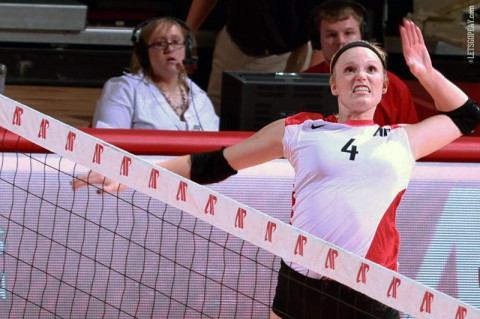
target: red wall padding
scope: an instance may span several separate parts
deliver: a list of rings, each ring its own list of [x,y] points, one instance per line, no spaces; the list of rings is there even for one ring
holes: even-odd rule
[[[106,129],[82,128],[81,130],[136,155],[181,155],[198,152],[214,150],[235,144],[250,136],[255,132],[230,132],[226,131],[218,132],[165,131],[152,130]],[[440,150],[422,159],[422,161],[449,162],[476,162],[480,163],[480,137],[475,136],[473,137],[462,137]],[[7,152],[17,151],[39,153],[47,152],[44,149],[22,138],[19,139],[17,135],[2,129],[0,132],[0,151]]]

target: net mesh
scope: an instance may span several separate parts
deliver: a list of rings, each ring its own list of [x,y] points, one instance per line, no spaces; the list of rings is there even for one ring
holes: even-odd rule
[[[99,196],[93,186],[73,193],[69,184],[76,175],[85,172],[84,168],[53,154],[33,155],[14,153],[9,156],[3,152],[0,176],[0,191],[4,195],[1,205],[0,223],[3,233],[2,271],[4,279],[2,288],[4,299],[0,304],[0,313],[7,314],[9,318],[142,318],[258,318],[267,316],[275,286],[279,258],[272,254],[210,225],[182,211],[133,190]],[[17,168],[10,171],[2,168],[7,164]]]

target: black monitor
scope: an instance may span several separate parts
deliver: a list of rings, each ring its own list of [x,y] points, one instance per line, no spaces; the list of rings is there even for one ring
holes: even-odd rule
[[[321,113],[326,116],[339,112],[337,98],[331,94],[329,83],[329,74],[291,73],[230,72],[224,71],[222,81],[222,93],[220,117],[220,130],[227,131],[256,131],[275,120],[301,112],[310,112]]]

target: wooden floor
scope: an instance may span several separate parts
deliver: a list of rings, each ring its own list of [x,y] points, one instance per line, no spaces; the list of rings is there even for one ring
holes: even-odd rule
[[[4,95],[23,104],[72,126],[77,127],[87,127],[91,122],[95,108],[96,102],[100,96],[101,92],[101,88],[67,87],[43,86],[6,85]]]

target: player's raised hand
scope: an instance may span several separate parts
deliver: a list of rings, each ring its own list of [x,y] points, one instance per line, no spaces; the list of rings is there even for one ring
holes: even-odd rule
[[[406,62],[412,74],[418,79],[428,76],[432,73],[433,69],[429,53],[426,47],[422,33],[418,26],[416,26],[414,22],[404,19],[400,28],[400,32],[402,43],[403,54]]]

